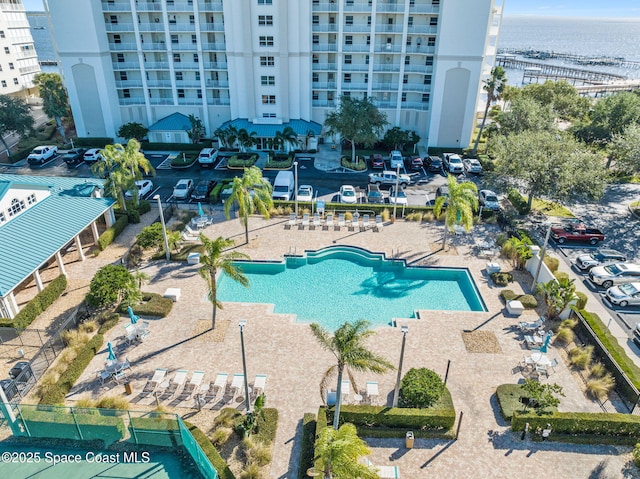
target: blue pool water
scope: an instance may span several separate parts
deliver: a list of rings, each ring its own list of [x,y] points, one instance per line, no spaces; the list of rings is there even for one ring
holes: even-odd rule
[[[236,263],[249,279],[249,287],[246,288],[222,274],[218,283],[218,300],[225,302],[270,303],[275,305],[275,313],[295,313],[298,322],[318,322],[328,329],[334,330],[346,321],[365,319],[377,326],[390,324],[393,318],[413,318],[417,310],[487,311],[467,268],[451,268],[406,267],[403,261],[386,260],[382,255],[355,248],[343,247],[332,247],[315,252],[308,252],[306,257],[288,257],[285,262],[242,262]]]

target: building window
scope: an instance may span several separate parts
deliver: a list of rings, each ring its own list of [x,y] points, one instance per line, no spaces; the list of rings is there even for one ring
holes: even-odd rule
[[[368,73],[365,73],[364,76],[364,83],[367,84],[368,84]]]
[[[313,15],[312,18],[312,24],[315,25],[319,25],[319,16],[317,15]]]
[[[181,55],[178,53],[173,53],[173,61],[177,63],[181,62]]]
[[[276,118],[276,114],[274,113],[263,113],[263,118]]]
[[[314,64],[318,64],[319,62],[319,56],[317,54],[313,54],[312,57],[312,63]]]
[[[319,99],[319,95],[318,91],[314,91],[316,90],[312,91],[312,100],[317,100]]]
[[[352,55],[345,55],[344,59],[344,63],[347,64],[352,64]]]
[[[275,76],[261,76],[261,84],[267,86],[274,86],[275,84]]]
[[[276,96],[274,95],[262,95],[262,104],[276,104]]]
[[[15,78],[14,76],[13,81],[14,85],[19,85],[19,83],[18,78]]]
[[[344,83],[350,83],[351,81],[351,74],[349,73],[345,73],[343,78]]]
[[[410,63],[410,57],[408,54],[406,57],[405,55],[405,59],[404,63],[405,65],[409,65]]]
[[[415,0],[410,0],[410,6],[415,6]]]
[[[10,70],[14,70],[15,68],[13,63],[11,62],[9,62],[9,68]]]
[[[409,46],[412,44],[412,40],[411,36],[407,36],[406,45]]]
[[[10,54],[10,50],[9,47],[4,47],[4,50],[6,54]]]
[[[351,92],[349,91],[345,91],[344,93],[343,91],[343,96],[348,97],[346,98],[351,98]]]
[[[125,61],[123,53],[117,53],[117,62],[122,63]]]
[[[432,79],[431,75],[424,75],[424,79],[423,84],[426,85],[430,85],[432,80]]]
[[[406,102],[407,100],[407,93],[405,92],[403,92],[401,96],[401,100],[402,102]]]
[[[425,65],[428,66],[432,66],[433,64],[433,57],[431,56],[427,56],[425,61]]]
[[[312,43],[316,45],[319,44],[319,35],[315,34],[312,37]]]
[[[127,76],[127,72],[123,71],[120,71],[119,74],[120,80],[125,81],[128,79]]]
[[[178,71],[176,72],[175,73],[175,77],[176,81],[183,81],[183,72],[179,71]]]
[[[191,35],[191,38],[192,44],[197,44],[197,36],[195,35]]]
[[[177,89],[177,94],[178,98],[185,98],[185,90],[183,89]]]
[[[202,99],[202,91],[201,89],[197,89],[197,97],[198,99]]]
[[[428,103],[430,99],[430,94],[428,93],[424,93],[426,94],[422,94],[422,102],[424,103]]]
[[[430,26],[437,26],[438,18],[436,17],[430,17]]]
[[[346,0],[346,5],[349,6],[353,6],[354,4],[354,0]]]
[[[260,58],[260,62],[261,66],[268,66],[272,67],[275,66],[275,61],[273,56],[261,56]]]
[[[189,18],[189,23],[191,24],[195,24],[195,17],[194,15],[190,15]]]
[[[432,0],[432,5],[437,6],[441,5],[440,4],[440,0]]]
[[[169,24],[176,24],[177,22],[176,15],[171,15],[173,16],[169,16]]]
[[[414,18],[413,16],[409,16],[408,19],[408,26],[413,26]]]
[[[368,65],[369,65],[370,58],[369,55],[366,55],[365,58],[365,64]]]
[[[371,16],[368,16],[367,23],[368,26],[371,26]]]
[[[116,34],[114,35],[113,36],[113,41],[115,44],[119,44],[122,43],[121,39],[121,35],[117,34]]]
[[[370,45],[371,39],[370,40],[370,35],[367,35],[366,40],[366,45]]]
[[[195,79],[196,81],[200,81],[201,77],[200,76],[200,72],[198,71],[196,72],[195,73]]]
[[[111,15],[110,18],[110,23],[112,24],[116,24],[118,23],[118,19],[116,15]]]
[[[178,35],[174,34],[172,34],[170,38],[171,38],[171,43],[174,44],[179,44]]]
[[[198,63],[199,61],[199,57],[197,53],[195,54],[193,54],[193,61],[194,63]]]
[[[428,37],[427,40],[427,44],[430,48],[431,47],[435,46],[436,40],[436,38],[434,37]]]
[[[26,206],[24,200],[19,200],[14,198],[12,201],[8,211],[9,215],[9,217],[13,217],[21,211],[26,208]]]
[[[353,25],[353,23],[354,17],[351,15],[347,15],[345,18],[345,24],[348,25]]]
[[[274,37],[272,36],[260,36],[259,38],[259,42],[260,46],[265,47],[274,46]]]
[[[403,84],[407,84],[408,82],[408,74],[404,74],[403,77]]]
[[[345,38],[345,44],[348,45],[352,45],[353,43],[353,36],[349,35],[348,34]]]
[[[334,93],[333,91],[329,91],[327,94],[327,100],[329,101],[333,101],[334,99]]]
[[[4,223],[5,221],[6,223],[6,217],[4,212],[0,212],[0,224]]]
[[[272,26],[273,24],[273,16],[269,15],[259,15],[258,17],[259,25],[264,26]]]
[[[27,198],[27,203],[28,205],[32,205],[36,203],[36,198],[35,194],[30,194]]]
[[[258,0],[258,5],[270,5],[272,4],[272,0]]]
[[[5,34],[3,30],[0,30],[0,38],[4,39],[5,38]]]
[[[3,88],[6,88],[7,86],[7,84],[5,80],[1,80],[0,83]]]

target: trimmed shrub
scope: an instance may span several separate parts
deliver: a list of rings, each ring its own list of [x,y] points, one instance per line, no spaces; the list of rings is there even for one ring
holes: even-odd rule
[[[227,166],[230,168],[248,168],[254,165],[259,158],[257,154],[249,153],[239,153],[235,155],[228,159]]]
[[[19,329],[25,329],[63,293],[67,286],[67,280],[65,275],[61,275],[52,281],[28,303],[20,311],[13,319],[3,318],[0,319],[0,326],[11,327]]]
[[[567,281],[569,280],[569,276],[568,273],[560,271],[557,271],[553,273],[555,278],[559,281],[563,281],[563,280]]]
[[[438,374],[431,370],[426,368],[411,368],[403,377],[401,383],[401,389],[399,401],[401,407],[414,408],[428,408],[438,401],[446,387]]]
[[[517,300],[521,302],[523,306],[527,309],[534,309],[537,307],[538,303],[535,297],[529,294],[519,295],[508,289],[500,291],[500,295],[505,304],[509,301],[513,300]]]
[[[274,443],[275,439],[278,421],[278,410],[273,408],[263,408],[257,417],[256,424],[256,430],[255,437],[262,443],[270,445]]]
[[[549,269],[552,273],[554,273],[558,270],[559,264],[559,259],[551,256],[545,255],[543,262]]]
[[[500,296],[505,303],[508,301],[515,299],[518,295],[513,291],[508,289],[505,289],[500,292]]]
[[[507,286],[509,282],[513,282],[513,276],[511,273],[507,272],[495,272],[490,274],[490,276],[494,283],[498,286]]]
[[[88,304],[95,307],[118,304],[121,300],[126,300],[132,292],[137,291],[137,285],[133,276],[123,265],[117,265],[109,264],[100,268],[95,274],[90,284],[90,288],[86,298]]]
[[[104,233],[101,234],[98,240],[98,247],[101,251],[105,250],[107,246],[111,244],[124,229],[127,225],[129,221],[128,216],[124,215],[119,217],[115,223],[110,227],[106,229]]]
[[[151,211],[151,205],[149,201],[142,199],[139,200],[138,208],[137,208],[140,214],[141,215],[142,215],[150,211]]]
[[[165,317],[169,314],[173,306],[173,302],[170,298],[165,298],[159,294],[147,292],[142,292],[142,302],[137,304],[132,304],[131,307],[136,315],[142,316],[161,317],[159,318]],[[127,304],[120,304],[118,311],[122,314],[127,314]]]
[[[535,411],[536,417],[540,417],[542,415],[549,414],[557,410],[557,407],[550,406],[541,410],[526,406],[530,403],[530,398],[523,389],[521,384],[504,384],[498,386],[496,390],[496,396],[500,410],[505,420],[511,420],[516,413],[526,414],[527,410],[531,411]]]
[[[121,317],[116,313],[110,313],[102,316],[98,319],[100,326],[98,330],[98,334],[104,334],[117,324]]]
[[[528,207],[527,200],[514,188],[510,188],[507,193],[507,196],[509,200],[520,215],[525,215],[529,213],[531,209]]]
[[[588,300],[588,296],[584,293],[576,290],[575,294],[578,298],[578,299],[575,306],[577,310],[583,310],[586,305]]]
[[[138,210],[133,208],[128,208],[126,214],[127,212],[128,223],[135,224],[141,223],[140,222],[140,214]]]
[[[316,420],[316,416],[311,413],[305,413],[302,422],[302,434],[300,455],[298,473],[298,479],[307,479],[306,471],[314,465],[315,442]]]
[[[615,379],[609,374],[607,374],[602,377],[598,378],[592,378],[587,381],[586,386],[586,391],[588,395],[595,399],[601,400],[605,400],[615,385]]]
[[[639,443],[635,445],[633,452],[633,460],[636,466],[636,467],[640,468],[640,443]]]
[[[235,479],[235,475],[231,471],[225,461],[204,433],[194,425],[186,421],[184,423],[194,438],[198,443],[209,460],[216,470],[220,479]]]

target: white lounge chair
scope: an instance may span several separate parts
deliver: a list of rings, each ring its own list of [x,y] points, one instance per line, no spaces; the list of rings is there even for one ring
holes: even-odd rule
[[[226,390],[228,375],[227,373],[218,373],[214,382],[210,384],[208,389],[205,395],[205,400],[213,399],[217,399],[219,396],[223,397]]]
[[[370,227],[370,215],[368,214],[364,214],[363,217],[362,229],[365,230],[369,229]]]
[[[304,228],[305,226],[308,227],[310,223],[309,222],[309,214],[304,212],[301,224],[301,227]]]
[[[186,384],[178,397],[178,400],[182,401],[190,398],[193,393],[201,384],[205,374],[203,371],[194,371],[194,372],[189,382]]]
[[[133,342],[138,340],[138,332],[136,326],[130,323],[125,326],[125,338],[128,344],[132,344]]]
[[[360,226],[359,220],[360,216],[357,212],[355,213],[354,213],[352,217],[351,228],[355,230],[359,230]]]
[[[244,375],[242,374],[238,373],[234,374],[231,386],[231,390],[234,398],[238,396],[239,395],[244,383]]]
[[[268,375],[262,374],[256,374],[255,380],[253,386],[253,391],[256,397],[260,394],[264,392],[266,384],[267,376]]]
[[[314,229],[315,229],[321,226],[320,216],[319,213],[315,212],[313,218],[313,223]]]
[[[325,226],[326,229],[333,228],[334,226],[334,215],[331,213],[330,213],[326,215]]]
[[[346,223],[345,218],[345,214],[339,214],[338,221],[338,229],[345,227]]]
[[[366,386],[367,397],[369,401],[372,405],[377,403],[379,395],[378,383],[373,381],[367,381]]]
[[[543,318],[539,318],[539,319],[533,322],[520,322],[518,323],[518,327],[521,331],[526,332],[533,332],[537,330],[542,327],[543,327],[544,323],[544,319]]]
[[[351,384],[349,380],[342,380],[341,386],[341,390],[342,400],[344,403],[348,402],[350,396]]]
[[[150,380],[148,380],[143,389],[143,394],[149,394],[155,391],[159,385],[163,382],[167,372],[167,369],[163,368],[157,368],[154,374]]]
[[[383,223],[382,216],[380,215],[376,215],[376,219],[375,228],[377,232],[380,232],[383,228]]]
[[[135,326],[137,336],[138,340],[143,341],[151,332],[149,328],[149,322],[147,321],[139,321]]]
[[[169,385],[163,394],[169,397],[171,397],[176,393],[178,389],[184,385],[188,372],[187,370],[181,370],[177,370],[175,375],[169,384]]]
[[[297,223],[297,217],[295,213],[291,213],[287,224],[290,228],[294,227]]]

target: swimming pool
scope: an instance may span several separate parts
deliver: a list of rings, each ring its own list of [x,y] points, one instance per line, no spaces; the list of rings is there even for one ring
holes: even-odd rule
[[[317,251],[307,251],[304,256],[287,256],[283,262],[236,262],[250,281],[248,289],[222,274],[218,283],[218,300],[225,302],[266,303],[275,304],[275,313],[292,313],[296,315],[296,321],[305,323],[318,322],[328,329],[334,330],[347,320],[367,319],[375,326],[390,325],[393,318],[416,318],[415,310],[488,311],[468,270],[464,268],[407,267],[404,260],[388,260],[383,253],[373,253],[356,247],[333,246]]]

